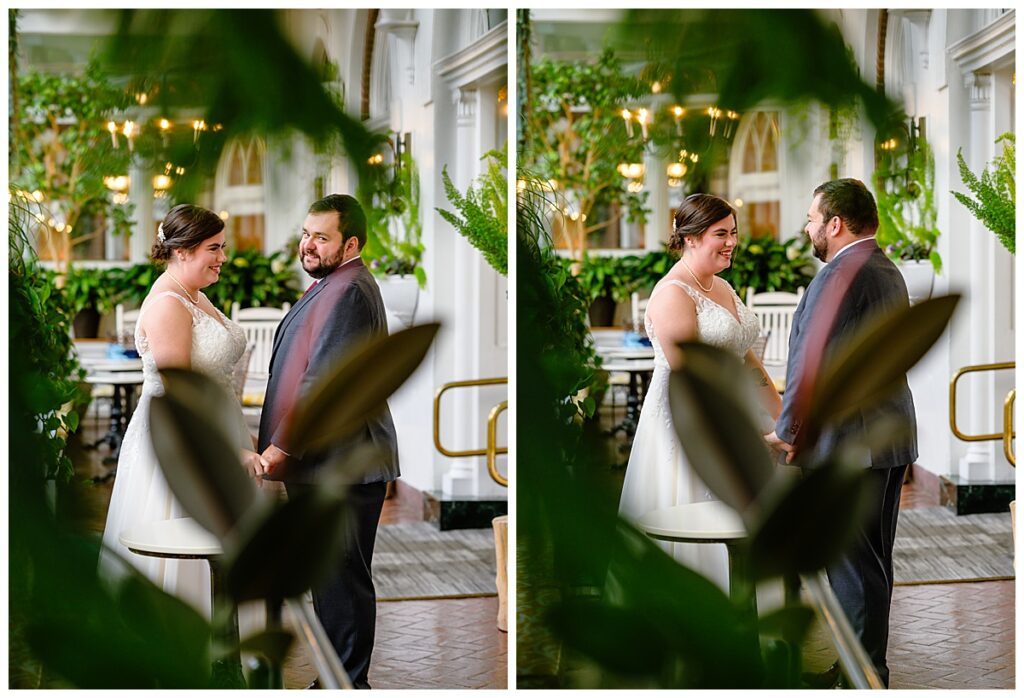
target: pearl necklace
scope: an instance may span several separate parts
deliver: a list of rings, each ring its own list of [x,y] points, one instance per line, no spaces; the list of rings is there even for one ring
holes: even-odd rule
[[[199,304],[198,292],[197,294],[197,298],[193,299],[189,292],[179,280],[177,280],[168,270],[167,274],[179,287],[184,292],[186,296],[195,306]]]
[[[713,274],[711,282],[707,288],[702,285],[698,277],[685,261],[682,257],[680,260],[688,271],[702,292],[709,293],[714,287],[714,282],[716,277]]]

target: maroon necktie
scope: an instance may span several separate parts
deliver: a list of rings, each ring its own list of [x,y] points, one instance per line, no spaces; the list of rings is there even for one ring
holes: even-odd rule
[[[318,281],[313,281],[306,290],[303,295],[303,297],[307,294],[316,286],[317,282]]]

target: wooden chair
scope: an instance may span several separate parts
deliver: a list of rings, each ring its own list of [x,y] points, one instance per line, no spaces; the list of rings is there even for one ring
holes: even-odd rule
[[[778,292],[757,293],[751,286],[746,292],[746,305],[758,316],[763,334],[768,336],[763,358],[764,366],[785,366],[788,359],[788,346],[793,316],[804,291],[801,286],[796,293]]]

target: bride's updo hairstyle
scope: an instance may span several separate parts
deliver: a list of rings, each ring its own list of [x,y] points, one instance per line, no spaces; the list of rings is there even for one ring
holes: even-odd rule
[[[674,227],[668,243],[669,248],[681,253],[684,248],[686,237],[692,237],[698,238],[709,229],[711,225],[731,215],[736,216],[736,211],[727,201],[717,196],[700,193],[695,193],[685,198],[677,210],[674,219]]]
[[[170,259],[173,249],[192,250],[224,229],[224,221],[215,213],[207,209],[189,204],[180,204],[171,209],[158,228],[157,239],[152,248],[150,256],[154,262],[165,262]]]

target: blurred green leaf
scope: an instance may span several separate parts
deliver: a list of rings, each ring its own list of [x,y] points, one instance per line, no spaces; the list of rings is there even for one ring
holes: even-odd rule
[[[247,638],[240,643],[239,648],[241,652],[258,654],[268,659],[273,664],[282,665],[295,641],[295,637],[291,632],[284,630],[267,630]]]
[[[814,611],[808,607],[798,606],[778,609],[760,617],[758,622],[759,630],[762,636],[778,637],[794,645],[802,644],[814,620]]]
[[[674,428],[690,464],[712,492],[743,515],[772,477],[773,467],[760,430],[756,428],[752,409],[758,402],[743,363],[730,351],[698,343],[683,343],[685,362],[681,369],[672,373],[669,388],[669,399]]]
[[[840,420],[859,408],[877,401],[902,384],[907,371],[921,359],[943,333],[960,299],[958,294],[929,299],[902,311],[887,315],[862,329],[849,341],[843,344],[827,362],[820,374],[804,426],[816,433],[825,422]]]
[[[347,521],[344,500],[322,488],[311,488],[293,496],[257,524],[252,532],[244,536],[239,546],[225,550],[226,586],[233,598],[239,601],[264,598],[281,600],[302,595],[331,569],[336,558],[345,548]]]
[[[256,502],[256,486],[242,468],[239,458],[238,424],[230,425],[238,411],[237,402],[217,383],[200,373],[182,369],[164,369],[161,374],[165,387],[165,395],[152,398],[150,410],[150,426],[154,449],[169,486],[185,510],[201,525],[224,540]]]
[[[321,380],[301,402],[290,428],[290,438],[293,443],[303,443],[309,451],[325,449],[364,424],[367,415],[380,410],[388,398],[416,369],[422,361],[440,327],[440,323],[430,323],[409,328],[390,336],[377,337],[350,352],[330,370],[329,374]]]
[[[774,504],[764,503],[763,518],[752,527],[749,548],[750,569],[755,580],[788,574],[806,574],[819,570],[839,558],[855,538],[862,522],[872,505],[866,479],[867,471],[851,456],[819,464],[811,470]]]
[[[568,644],[612,671],[627,675],[643,675],[660,673],[673,657],[668,639],[663,637],[643,618],[632,609],[612,606],[597,600],[573,599],[562,603],[551,610],[547,620],[555,631],[560,633]]]

